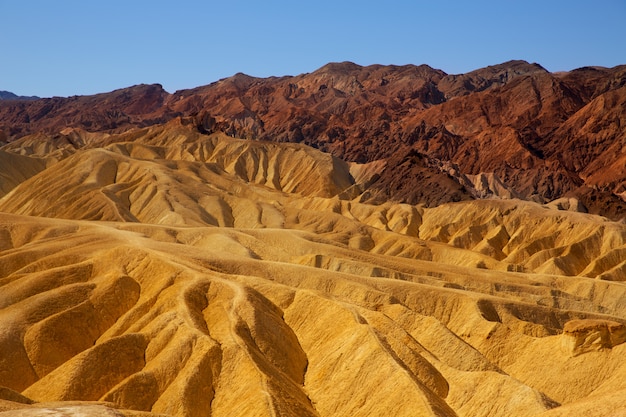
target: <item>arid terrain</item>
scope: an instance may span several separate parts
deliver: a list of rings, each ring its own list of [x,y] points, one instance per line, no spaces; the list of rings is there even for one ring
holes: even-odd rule
[[[204,87],[169,94],[157,85],[143,85],[94,96],[37,99],[6,94],[0,105],[0,416],[446,416],[626,416],[626,66],[611,68],[590,67],[554,75],[536,64],[514,61],[454,76],[426,66],[360,66],[350,63],[330,64],[310,74],[262,79],[239,74]]]

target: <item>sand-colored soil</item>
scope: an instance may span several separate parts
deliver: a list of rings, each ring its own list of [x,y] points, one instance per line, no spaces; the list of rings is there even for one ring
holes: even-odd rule
[[[0,219],[0,414],[8,416],[488,416],[626,416],[626,225],[599,217],[516,200],[481,200],[426,208],[390,202],[379,205],[363,204],[360,196],[377,167],[348,164],[308,147],[236,140],[222,135],[202,136],[174,122],[167,126],[91,138],[46,158],[46,152],[0,150],[0,178],[14,178],[1,184]]]

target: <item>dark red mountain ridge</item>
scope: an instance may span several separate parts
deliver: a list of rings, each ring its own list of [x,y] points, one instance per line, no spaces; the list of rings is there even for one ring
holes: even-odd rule
[[[68,126],[94,132],[123,132],[130,129],[164,123],[178,117],[184,118],[202,132],[222,131],[232,136],[254,140],[304,143],[346,160],[360,163],[385,161],[384,167],[372,180],[363,198],[372,201],[391,199],[428,205],[495,195],[547,202],[561,198],[577,198],[586,210],[615,219],[626,217],[626,65],[612,68],[586,67],[563,73],[550,73],[539,65],[520,61],[511,61],[458,75],[450,75],[426,65],[385,66],[381,65],[363,66],[348,62],[329,64],[311,73],[294,76],[259,78],[238,74],[205,86],[169,94],[159,85],[141,85],[92,96],[0,101],[0,141],[9,142],[34,134],[44,134],[41,140],[59,138]]]

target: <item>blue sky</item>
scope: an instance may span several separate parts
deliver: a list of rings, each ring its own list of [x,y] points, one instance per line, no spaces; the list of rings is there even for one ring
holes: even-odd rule
[[[141,83],[161,83],[169,92],[204,85],[239,72],[255,76],[294,75],[312,71],[329,62],[352,61],[358,64],[427,64],[451,74],[464,72],[514,59],[536,62],[551,71],[569,70],[588,65],[613,66],[626,63],[626,0],[454,1],[439,0],[419,1],[351,1],[301,1],[295,0],[233,1],[49,0],[0,0],[0,89],[23,95],[62,96],[93,94]]]

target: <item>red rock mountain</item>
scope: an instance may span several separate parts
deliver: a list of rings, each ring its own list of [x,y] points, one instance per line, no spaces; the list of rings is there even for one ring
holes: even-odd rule
[[[376,65],[364,67],[349,62],[329,64],[311,73],[294,76],[259,78],[238,74],[206,86],[169,94],[159,85],[141,85],[94,96],[0,101],[0,139],[9,142],[43,131],[49,141],[61,139],[64,128],[73,127],[91,131],[123,132],[132,128],[163,123],[176,117],[189,118],[201,132],[221,131],[235,137],[258,140],[304,143],[350,162],[376,162],[378,170],[368,184],[370,188],[363,198],[378,202],[390,198],[411,203],[424,203],[428,205],[498,195],[546,202],[572,196],[580,201],[578,208],[617,219],[626,214],[626,65],[612,68],[586,67],[564,73],[550,73],[539,65],[520,61],[511,61],[459,75],[450,75],[425,65],[388,66]]]

